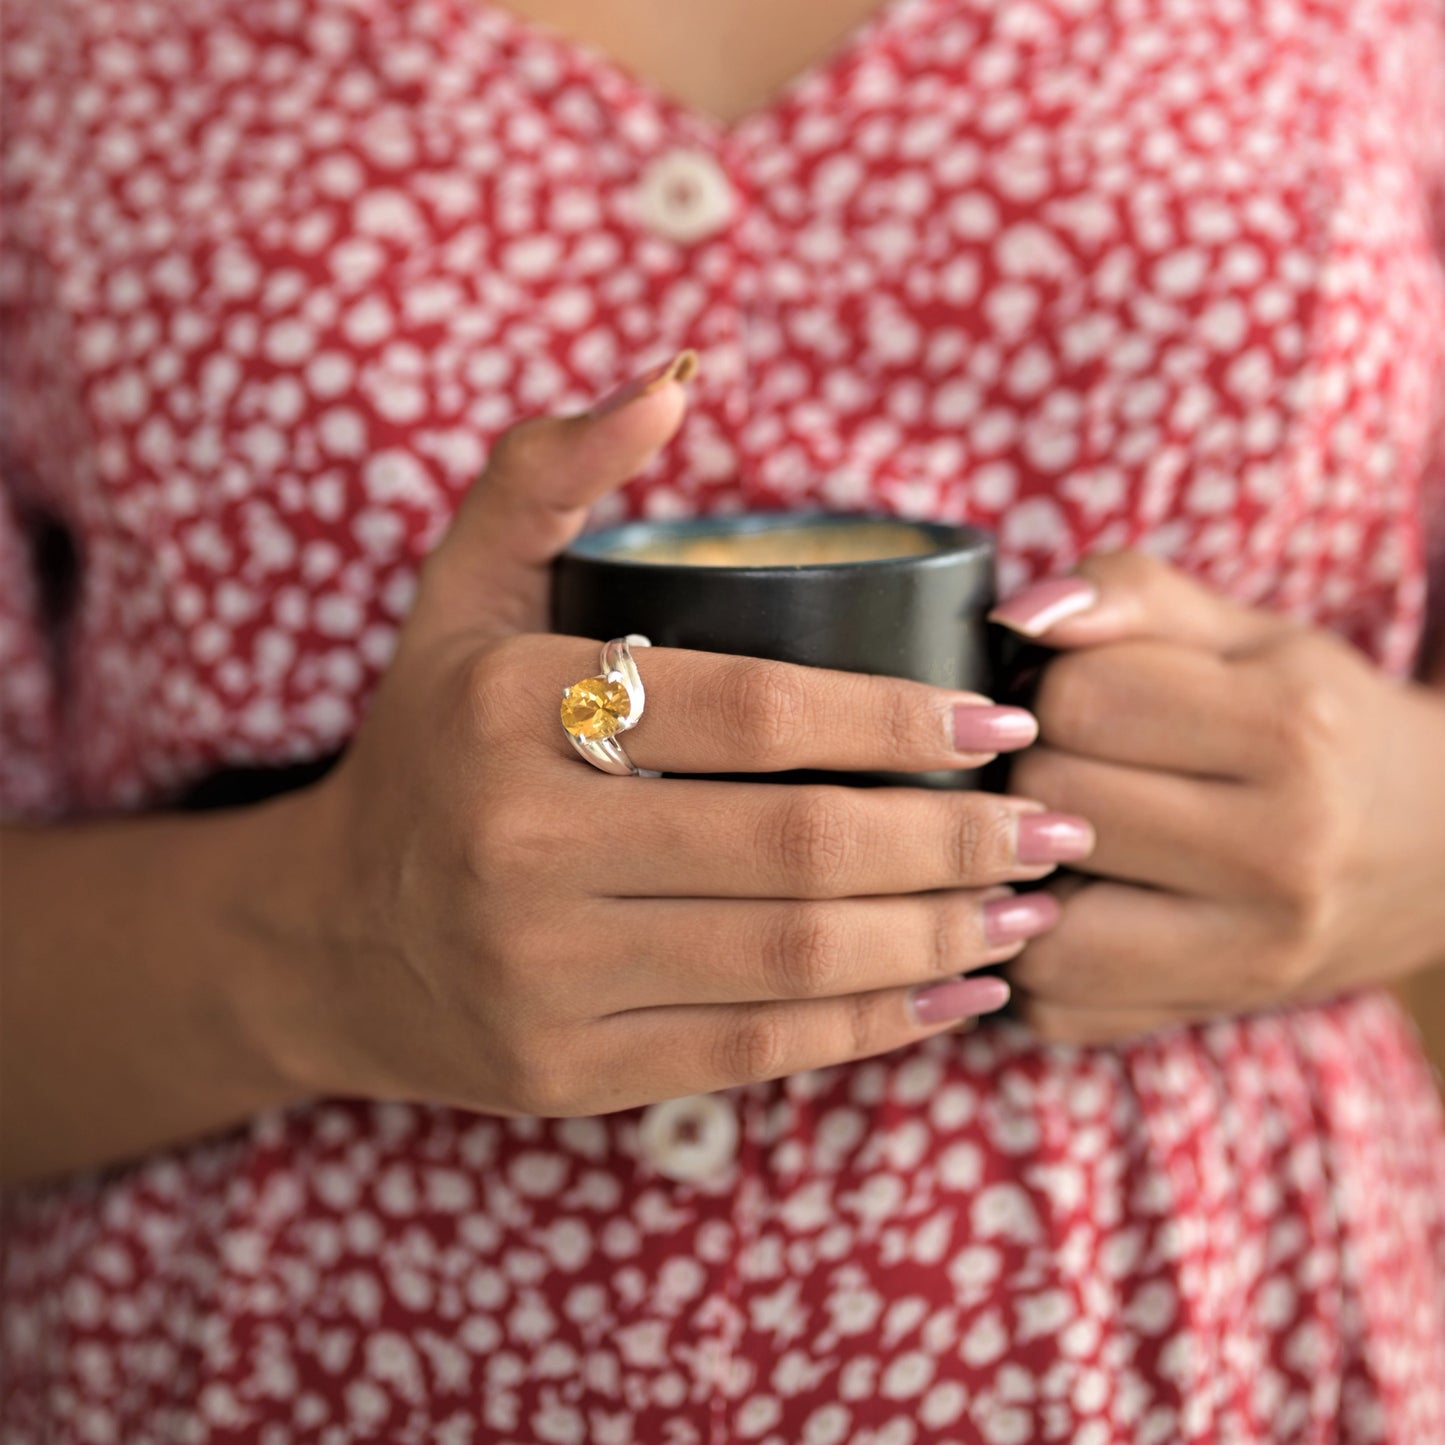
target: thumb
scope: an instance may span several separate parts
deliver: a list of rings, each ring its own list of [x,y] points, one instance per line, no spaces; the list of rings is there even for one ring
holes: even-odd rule
[[[675,433],[685,413],[685,396],[680,385],[697,373],[698,357],[690,349],[629,382],[587,412],[568,417],[538,417],[515,425],[496,440],[484,471],[465,496],[449,529],[426,563],[414,612],[497,636],[545,626],[550,562],[582,531],[591,503],[637,475]]]
[[[1053,578],[1030,586],[993,609],[989,617],[1016,632],[1054,648],[1066,649],[1141,639],[1169,641],[1226,655],[1245,653],[1264,645],[1292,625],[1285,619],[1243,605],[1207,589],[1191,577],[1148,553],[1130,550],[1087,557],[1072,576]]]

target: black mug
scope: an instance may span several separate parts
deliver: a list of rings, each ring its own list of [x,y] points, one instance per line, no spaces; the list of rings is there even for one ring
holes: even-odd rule
[[[720,516],[681,522],[637,522],[586,533],[554,562],[551,623],[556,632],[604,639],[640,632],[655,645],[735,654],[915,680],[1014,702],[1027,693],[1026,663],[1011,635],[985,620],[995,600],[995,550],[991,534],[970,526],[918,522],[878,515],[770,513]],[[1004,775],[996,768],[902,774],[883,772],[752,774],[750,778],[797,782],[805,778],[862,784],[906,784],[937,788],[1002,788]]]

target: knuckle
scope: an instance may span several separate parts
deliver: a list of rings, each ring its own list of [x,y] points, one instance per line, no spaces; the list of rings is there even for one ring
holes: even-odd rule
[[[1271,845],[1258,849],[1255,859],[1255,875],[1262,884],[1267,898],[1292,918],[1308,924],[1324,914],[1344,869],[1339,821],[1332,810],[1317,799],[1302,797],[1279,820],[1278,831],[1272,830]],[[1280,846],[1280,838],[1289,838],[1288,846]]]
[[[1332,684],[1332,676],[1341,643],[1325,635],[1300,633],[1278,648],[1271,659],[1276,678],[1276,706],[1275,727],[1288,761],[1311,775],[1327,771],[1336,757],[1349,725],[1350,705],[1342,690]]]
[[[581,1100],[569,1062],[572,1050],[557,1047],[554,1040],[545,1039],[539,1031],[525,1037],[513,1039],[506,1048],[503,1063],[507,1083],[505,1093],[519,1113],[539,1117],[558,1117],[579,1111]]]
[[[461,688],[466,710],[466,715],[474,735],[484,736],[501,724],[504,704],[500,695],[504,690],[498,687],[498,664],[504,662],[503,644],[472,655],[462,664]]]
[[[473,887],[489,886],[508,874],[515,855],[514,849],[505,842],[509,831],[500,817],[495,815],[464,833],[460,845],[460,862],[466,882]]]
[[[947,842],[947,854],[955,881],[966,886],[994,881],[1015,869],[1016,846],[1014,841],[1016,826],[1013,813],[975,794],[955,817]]]
[[[1083,1013],[1065,1006],[1027,1004],[1020,1010],[1024,1023],[1040,1041],[1048,1045],[1072,1048],[1101,1047],[1143,1037],[1167,1025],[1167,1020],[1121,1014]]]
[[[1089,740],[1105,736],[1108,725],[1109,701],[1097,683],[1097,667],[1094,653],[1062,653],[1053,658],[1043,670],[1035,708],[1042,738],[1050,742],[1073,741],[1085,746]]]
[[[954,878],[960,882],[969,882],[978,876],[980,862],[984,852],[986,831],[980,811],[970,808],[964,810],[956,822],[950,836],[950,861]]]
[[[958,900],[942,894],[927,901],[926,954],[924,961],[928,975],[936,977],[950,976],[958,973],[985,950],[981,919],[975,927],[966,921],[966,911],[976,911],[977,904],[962,905]]]
[[[1106,573],[1109,580],[1121,582],[1128,586],[1146,588],[1160,585],[1172,577],[1172,568],[1162,559],[1140,548],[1126,548],[1104,554],[1096,559],[1096,565]]]
[[[862,1058],[884,1051],[889,1045],[884,1019],[884,998],[877,994],[855,994],[845,1000],[848,1050],[848,1058]]]
[[[481,660],[485,663],[486,670],[495,678],[498,674],[510,675],[514,672],[525,674],[535,669],[537,643],[543,639],[534,633],[519,633],[507,636],[489,644]]]
[[[1016,761],[1010,774],[1009,787],[1013,795],[1038,801],[1051,807],[1067,809],[1067,800],[1069,793],[1069,772],[1065,754],[1058,748],[1043,743],[1030,749]],[[1007,817],[1006,821],[1012,826],[1012,819]]]
[[[1019,1009],[1020,1017],[1036,1038],[1047,1044],[1069,1044],[1077,1042],[1079,1037],[1071,1016],[1066,1010],[1042,1006],[1026,1000]]]
[[[778,816],[771,845],[780,882],[803,899],[837,896],[843,889],[849,861],[858,840],[855,822],[843,789],[824,786],[796,790]]]
[[[1161,559],[1139,549],[1130,548],[1095,554],[1085,559],[1078,570],[1102,589],[1146,597],[1158,594],[1171,581],[1171,567]]]
[[[1265,943],[1240,958],[1246,974],[1241,983],[1258,999],[1271,999],[1300,986],[1308,979],[1338,924],[1338,906],[1332,890],[1312,875],[1308,880],[1292,879],[1292,891],[1277,890],[1270,906],[1268,936]]]
[[[745,659],[734,664],[733,675],[719,692],[721,720],[729,736],[746,751],[758,771],[770,771],[785,767],[796,754],[797,741],[806,729],[810,710],[805,692],[788,668],[765,660]]]
[[[748,1010],[724,1027],[718,1043],[718,1066],[721,1077],[730,1081],[749,1083],[772,1079],[786,1072],[788,1053],[788,1031],[780,1012],[775,1008],[762,1007]]]
[[[870,724],[875,731],[881,755],[900,766],[906,766],[916,760],[933,761],[939,756],[944,744],[944,733],[937,710],[929,691],[919,685],[897,689],[897,696],[871,713]]]
[[[516,702],[519,682],[535,671],[535,638],[522,634],[507,637],[469,655],[461,664],[461,687],[469,721],[475,735],[483,735],[505,727]]]
[[[1273,940],[1240,956],[1240,974],[1235,983],[1236,997],[1251,1006],[1265,1005],[1279,1000],[1303,984],[1310,973],[1311,947],[1299,931],[1297,921],[1287,916],[1279,916]]]
[[[520,873],[535,876],[544,865],[550,873],[558,858],[557,840],[549,823],[549,815],[516,789],[495,790],[479,809],[476,823],[469,831],[465,847],[465,864],[473,882],[491,887]]]
[[[1078,984],[1069,989],[1070,978],[1060,965],[1060,951],[1051,938],[1029,939],[1020,953],[1010,962],[1008,978],[1016,998],[1034,996],[1057,999],[1061,997],[1077,996]]]
[[[841,977],[845,943],[844,928],[835,910],[814,901],[784,907],[776,939],[767,954],[767,985],[776,997],[790,999],[828,996],[836,991]]]
[[[499,435],[488,454],[487,473],[490,478],[524,478],[535,474],[548,464],[554,425],[548,418],[536,417],[517,423]]]
[[[556,925],[547,926],[537,918],[507,920],[506,916],[492,920],[488,929],[488,946],[491,953],[491,966],[488,970],[487,989],[497,1003],[504,1004],[509,1011],[532,1013],[534,1004],[545,1009],[556,996],[555,989],[558,957]]]
[[[1048,748],[1036,745],[1010,761],[1008,777],[1008,790],[1017,796],[1046,801],[1046,788],[1048,770],[1042,759]]]

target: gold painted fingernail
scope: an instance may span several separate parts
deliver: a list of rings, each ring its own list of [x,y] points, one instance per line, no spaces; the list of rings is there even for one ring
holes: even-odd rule
[[[700,363],[697,352],[686,348],[668,361],[628,381],[593,407],[590,413],[595,417],[611,414],[632,402],[652,393],[668,382],[686,383],[698,374]]]

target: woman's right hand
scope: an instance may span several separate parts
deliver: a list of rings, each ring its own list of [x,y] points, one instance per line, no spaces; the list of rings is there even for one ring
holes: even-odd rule
[[[313,796],[321,895],[313,900],[325,933],[304,1033],[286,1045],[290,1075],[308,1091],[436,1101],[497,1114],[585,1115],[745,1083],[888,1051],[1003,1003],[999,981],[957,976],[1012,956],[1057,918],[1048,894],[1011,895],[1007,883],[1039,878],[1093,846],[1089,826],[1019,799],[967,792],[605,776],[572,751],[558,716],[562,687],[597,671],[597,641],[546,634],[547,564],[581,530],[590,501],[636,474],[678,427],[685,406],[681,386],[655,376],[613,405],[576,418],[529,421],[504,436],[425,571],[396,655],[352,746]],[[1029,715],[919,683],[655,647],[639,654],[648,710],[625,744],[638,767],[673,772],[967,768],[1034,737]]]

